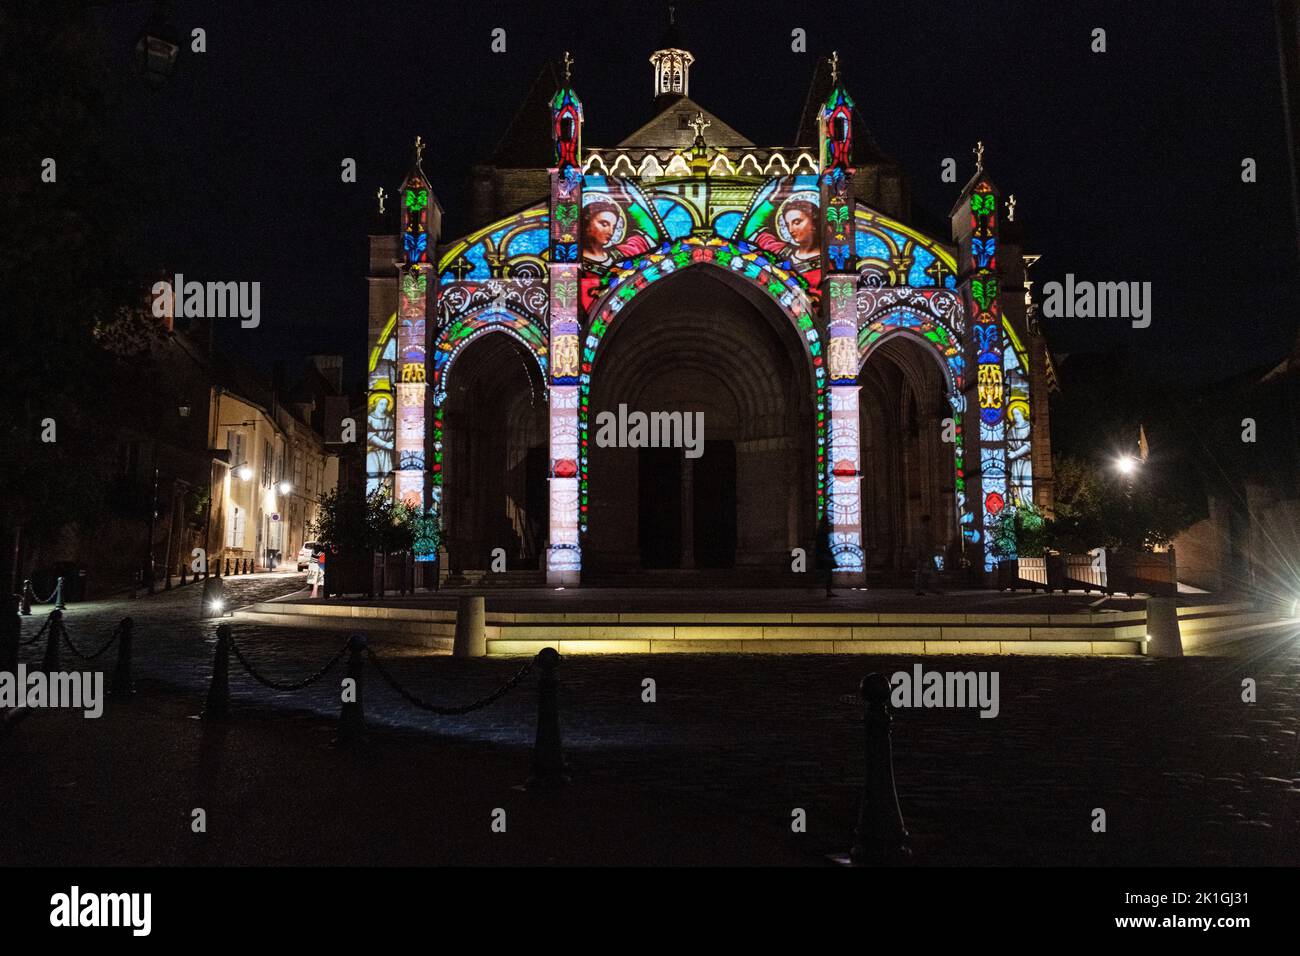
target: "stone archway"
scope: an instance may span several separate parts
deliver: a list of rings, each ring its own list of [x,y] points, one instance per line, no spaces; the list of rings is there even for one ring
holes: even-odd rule
[[[534,354],[510,333],[492,330],[480,333],[461,346],[443,384],[445,391],[436,420],[440,428],[441,515],[448,565],[452,572],[490,569],[494,548],[505,551],[507,570],[538,571],[546,543],[548,410],[545,386]]]
[[[945,420],[954,417],[949,398],[950,381],[929,342],[907,334],[895,334],[872,346],[859,373],[860,392],[861,490],[864,558],[869,577],[895,583],[909,580],[919,555],[928,551],[952,555],[959,545],[959,518],[957,513],[955,443],[944,441]]]
[[[590,529],[584,541],[584,567],[595,580],[608,575],[658,569],[738,574],[775,576],[789,571],[791,547],[812,549],[816,523],[816,393],[809,354],[780,306],[767,294],[725,268],[704,264],[679,270],[638,293],[621,311],[590,371],[588,446]],[[603,447],[595,441],[599,414],[617,411],[622,404],[627,411],[701,413],[705,430],[699,458],[687,458],[682,449]]]

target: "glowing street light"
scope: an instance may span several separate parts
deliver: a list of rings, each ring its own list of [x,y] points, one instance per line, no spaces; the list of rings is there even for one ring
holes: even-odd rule
[[[253,470],[250,465],[245,464],[236,469],[236,473],[239,479],[243,481],[249,481],[253,476]]]
[[[285,496],[289,495],[292,490],[292,484],[288,481],[280,481],[278,488],[281,495]]]
[[[1131,476],[1135,474],[1139,467],[1139,463],[1137,459],[1129,455],[1125,455],[1116,460],[1115,466],[1120,473],[1126,476]]]

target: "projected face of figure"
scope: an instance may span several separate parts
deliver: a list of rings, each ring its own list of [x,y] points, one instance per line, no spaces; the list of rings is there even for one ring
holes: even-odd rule
[[[784,224],[793,243],[797,248],[797,255],[802,259],[818,254],[815,217],[807,203],[791,203],[783,213]]]
[[[607,247],[614,238],[618,223],[618,212],[611,203],[595,202],[583,208],[583,254],[585,258],[601,260],[608,258]]]

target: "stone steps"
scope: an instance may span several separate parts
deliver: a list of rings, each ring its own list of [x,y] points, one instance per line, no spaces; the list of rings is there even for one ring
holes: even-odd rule
[[[839,653],[912,654],[1106,654],[1139,655],[1145,653],[1145,612],[1100,610],[1058,614],[1009,613],[771,612],[488,612],[485,617],[488,654],[500,655],[532,654],[549,645],[565,653]],[[389,640],[439,650],[449,648],[455,631],[455,611],[417,605],[377,606],[275,600],[236,611],[238,619],[277,625],[355,631]],[[1185,649],[1197,652],[1289,623],[1243,604],[1189,606],[1178,610]]]

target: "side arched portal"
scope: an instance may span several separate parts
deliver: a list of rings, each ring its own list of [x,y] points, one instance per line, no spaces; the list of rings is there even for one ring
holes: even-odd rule
[[[456,360],[441,371],[436,399],[433,472],[450,572],[493,569],[494,559],[504,555],[506,570],[538,570],[545,547],[547,520],[547,462],[548,420],[545,382],[533,352],[518,337],[507,332],[487,330],[472,336],[457,348]]]
[[[866,355],[859,378],[864,563],[871,576],[895,583],[906,583],[920,559],[936,555],[955,560],[960,550],[957,483],[960,472],[956,459],[957,444],[944,436],[954,437],[955,422],[947,376],[927,342],[912,334],[897,334],[877,342]]]

